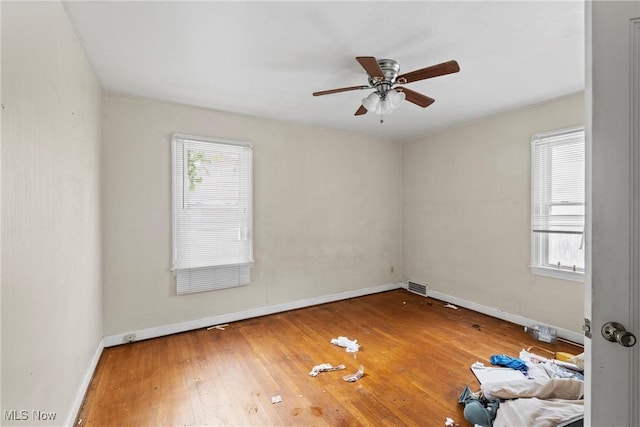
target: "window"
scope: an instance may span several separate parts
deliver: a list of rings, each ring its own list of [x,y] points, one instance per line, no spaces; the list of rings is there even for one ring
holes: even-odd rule
[[[252,246],[252,196],[251,191],[252,173],[252,150],[250,144],[175,134],[172,139],[173,183],[173,270],[177,278],[177,293],[181,294],[233,287],[248,284],[253,261]]]
[[[536,135],[531,140],[532,177],[531,226],[531,269],[533,273],[548,276],[583,282],[585,265],[584,246],[585,206],[585,149],[584,128],[580,127]]]

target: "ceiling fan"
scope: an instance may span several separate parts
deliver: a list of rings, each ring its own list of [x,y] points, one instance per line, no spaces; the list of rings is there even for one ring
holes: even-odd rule
[[[370,111],[380,114],[382,123],[382,115],[390,113],[399,107],[405,99],[410,102],[424,108],[434,103],[434,99],[404,87],[395,86],[453,73],[460,71],[458,62],[453,60],[399,75],[400,67],[399,62],[391,59],[377,59],[373,57],[362,56],[355,58],[367,73],[369,85],[354,86],[315,92],[312,96],[319,96],[348,91],[357,90],[374,89],[372,93],[362,100],[362,104],[355,113],[356,116],[363,115]]]

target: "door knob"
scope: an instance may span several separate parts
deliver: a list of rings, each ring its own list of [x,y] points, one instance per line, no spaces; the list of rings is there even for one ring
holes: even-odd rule
[[[609,322],[604,324],[601,330],[603,337],[609,341],[613,342],[617,342],[621,345],[625,347],[630,347],[634,346],[636,342],[636,338],[634,334],[626,330],[623,325],[615,322]]]

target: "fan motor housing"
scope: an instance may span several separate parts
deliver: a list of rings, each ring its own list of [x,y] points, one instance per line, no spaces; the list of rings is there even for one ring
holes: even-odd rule
[[[384,82],[388,84],[394,84],[400,70],[400,66],[398,61],[390,59],[378,59],[377,61],[383,73],[384,77]],[[369,77],[369,82],[372,87],[380,83]]]

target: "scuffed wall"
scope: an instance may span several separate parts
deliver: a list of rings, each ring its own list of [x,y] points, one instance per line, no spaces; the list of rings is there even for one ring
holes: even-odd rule
[[[533,275],[528,268],[530,253],[530,139],[535,134],[584,124],[584,94],[579,93],[545,103],[506,113],[404,144],[404,261],[406,277],[429,285],[430,289],[479,304],[574,331],[580,332],[584,309],[584,284]]]

